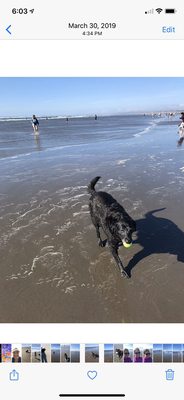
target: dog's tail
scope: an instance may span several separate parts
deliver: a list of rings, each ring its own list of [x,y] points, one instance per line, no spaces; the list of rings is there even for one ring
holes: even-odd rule
[[[101,177],[97,176],[99,177],[96,177],[93,179],[92,180],[88,186],[88,192],[92,194],[93,193],[95,192],[95,186],[98,181]]]

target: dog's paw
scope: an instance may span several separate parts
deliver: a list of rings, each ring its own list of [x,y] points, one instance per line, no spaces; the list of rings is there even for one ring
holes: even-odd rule
[[[121,276],[124,278],[130,279],[130,275],[126,272],[127,271],[123,269],[121,272]]]
[[[104,241],[100,240],[99,241],[98,243],[100,247],[105,247],[107,242],[107,240],[102,240]]]

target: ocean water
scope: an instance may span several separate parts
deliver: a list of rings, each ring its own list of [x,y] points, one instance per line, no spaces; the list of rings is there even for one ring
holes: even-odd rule
[[[40,132],[39,138],[35,139],[30,120],[20,120],[12,119],[6,120],[0,119],[0,160],[9,157],[15,158],[21,155],[29,155],[38,151],[52,150],[68,146],[75,146],[103,142],[116,142],[137,137],[139,137],[152,129],[159,123],[172,123],[167,119],[159,118],[152,118],[151,116],[137,115],[129,115],[127,116],[117,116],[99,117],[97,121],[92,118],[74,118],[69,120],[68,122],[64,119],[50,119],[40,120],[39,132]]]

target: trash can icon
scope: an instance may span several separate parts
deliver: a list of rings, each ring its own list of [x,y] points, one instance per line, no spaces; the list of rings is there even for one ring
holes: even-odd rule
[[[174,380],[174,372],[176,372],[171,369],[169,369],[165,371],[166,373],[166,380]]]

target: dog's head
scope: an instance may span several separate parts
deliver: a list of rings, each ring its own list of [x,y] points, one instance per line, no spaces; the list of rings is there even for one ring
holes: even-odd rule
[[[136,230],[136,225],[135,221],[132,220],[128,222],[130,223],[125,223],[125,221],[119,221],[118,224],[118,233],[120,237],[122,242],[127,244],[128,245],[132,243],[132,235]]]

